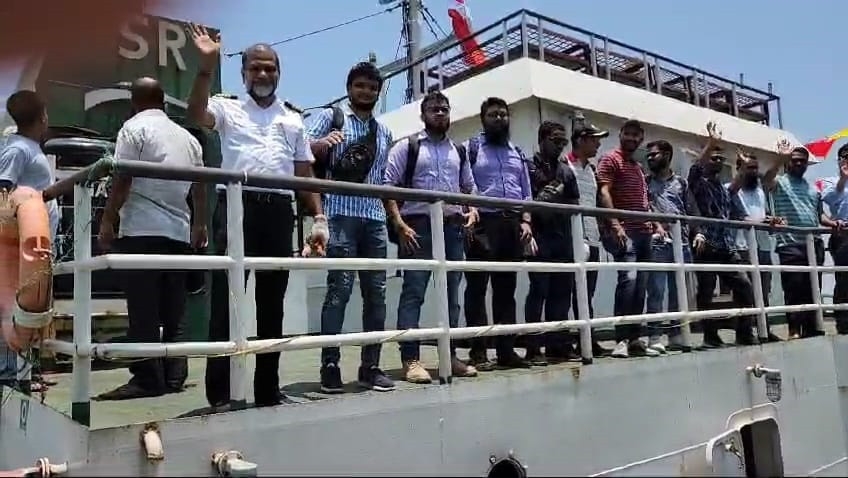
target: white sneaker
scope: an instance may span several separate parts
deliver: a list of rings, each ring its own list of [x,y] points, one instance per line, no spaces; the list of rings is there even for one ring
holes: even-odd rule
[[[624,340],[617,343],[612,352],[611,356],[617,358],[629,358],[628,345],[628,341]]]
[[[650,336],[649,342],[648,349],[653,350],[661,354],[666,354],[667,352],[665,346],[662,342],[660,336]]]

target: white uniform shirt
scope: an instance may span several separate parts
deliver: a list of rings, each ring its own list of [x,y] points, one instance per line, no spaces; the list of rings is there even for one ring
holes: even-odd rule
[[[190,242],[190,210],[187,199],[192,182],[134,177],[129,194],[119,213],[120,217],[119,237],[132,236],[159,236],[186,243]],[[115,150],[115,158],[119,161],[143,161],[178,167],[203,166],[201,145],[189,132],[174,122],[162,110],[150,109],[141,112],[126,121],[118,134]]]
[[[265,174],[294,175],[294,162],[314,163],[314,159],[305,135],[305,127],[301,115],[289,109],[279,99],[266,109],[261,107],[249,96],[243,99],[233,99],[214,97],[209,100],[208,110],[215,118],[214,128],[221,137],[222,169],[234,171]],[[290,190],[244,187],[245,190],[270,191],[290,195],[294,195]],[[218,189],[224,189],[225,185],[218,185]]]

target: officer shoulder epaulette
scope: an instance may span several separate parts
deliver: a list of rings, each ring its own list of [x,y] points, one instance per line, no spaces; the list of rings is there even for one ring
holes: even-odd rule
[[[290,102],[288,100],[284,100],[283,103],[286,108],[289,109],[298,114],[302,114],[304,110],[294,105]]]

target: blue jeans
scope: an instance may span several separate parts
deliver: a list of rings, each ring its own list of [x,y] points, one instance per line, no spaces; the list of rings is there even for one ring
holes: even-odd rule
[[[643,313],[645,301],[648,275],[647,271],[619,270],[617,276],[617,284],[615,293],[614,310],[614,316],[635,315]],[[615,262],[648,262],[651,258],[651,233],[628,232],[626,244],[622,247],[613,235],[605,235],[603,239],[604,248],[612,255]],[[637,340],[641,335],[641,324],[635,324],[615,325],[616,341],[631,340]]]
[[[668,312],[679,312],[675,274],[673,271],[650,271],[648,275],[646,313],[659,313],[663,311],[663,301],[666,291],[668,291]],[[653,262],[668,263],[674,263],[673,244],[664,242],[660,243],[655,241],[652,245]],[[672,320],[668,332],[669,338],[680,336],[679,320]],[[648,325],[650,336],[662,335],[661,322],[653,322]],[[683,257],[685,263],[692,263],[691,250],[689,244],[683,244]]]
[[[328,222],[330,236],[326,257],[335,258],[387,258],[387,239],[385,222],[346,216],[332,216]],[[327,291],[322,309],[321,322],[321,335],[338,335],[342,330],[346,307],[352,292],[356,271],[330,270],[327,275]],[[382,270],[366,271],[358,271],[363,302],[362,318],[363,322],[363,331],[381,331],[385,329],[386,308],[385,303],[386,281],[386,272]],[[363,367],[379,366],[381,347],[380,343],[362,346],[361,363]],[[339,347],[322,348],[322,364],[337,364],[340,358]]]
[[[405,330],[419,328],[420,313],[432,271],[424,270],[404,270],[402,290],[400,295],[397,314],[397,330]],[[429,215],[417,215],[404,219],[408,226],[415,230],[418,235],[417,241],[420,247],[411,254],[399,248],[398,257],[402,259],[432,259],[432,236]],[[445,253],[447,261],[460,261],[464,259],[464,227],[456,221],[445,221],[444,228]],[[448,316],[450,328],[457,327],[461,310],[458,294],[462,275],[462,271],[448,271],[447,276]],[[418,341],[399,342],[402,361],[416,360],[420,358]],[[455,344],[451,341],[451,354],[455,356]]]

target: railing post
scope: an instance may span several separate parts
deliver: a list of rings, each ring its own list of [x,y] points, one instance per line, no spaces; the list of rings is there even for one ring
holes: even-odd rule
[[[767,313],[764,308],[765,304],[763,287],[759,259],[758,255],[759,251],[756,236],[756,228],[750,227],[745,230],[746,240],[748,246],[750,263],[754,266],[752,277],[755,307],[759,309],[757,317],[757,323],[758,335],[762,342],[766,342],[768,338],[767,317]]]
[[[591,69],[593,76],[598,77],[598,62],[597,55],[596,38],[594,35],[590,35],[589,41]]]
[[[539,61],[544,62],[545,60],[544,30],[544,23],[541,17],[537,17],[537,31],[538,39],[537,39],[539,50]]]
[[[823,307],[821,303],[821,293],[817,259],[816,258],[814,233],[806,233],[806,247],[809,265],[813,268],[810,272],[810,281],[812,292],[813,303],[819,305],[816,311],[816,327],[818,331],[824,332]]]
[[[80,267],[81,262],[87,262],[91,257],[92,234],[91,227],[91,191],[85,184],[74,184],[74,206],[73,233],[74,287],[73,291],[74,303],[73,338],[75,351],[73,359],[71,405],[71,418],[84,426],[90,426],[91,336],[91,269],[86,265]]]
[[[226,189],[227,221],[227,246],[226,253],[235,262],[228,270],[229,300],[229,336],[236,344],[237,350],[241,350],[247,346],[247,322],[250,308],[245,299],[246,293],[246,281],[244,259],[244,241],[242,184],[237,182],[227,184]],[[242,408],[246,405],[247,379],[247,356],[243,354],[238,354],[230,357],[230,396],[235,408]]]
[[[589,304],[586,263],[585,247],[583,227],[583,216],[581,212],[570,215],[571,226],[572,246],[574,263],[578,266],[574,274],[574,292],[577,298],[578,311],[574,311],[575,317],[586,321],[580,328],[580,344],[582,361],[585,365],[593,362],[592,345],[592,331]],[[563,320],[567,320],[566,316]]]
[[[612,73],[610,61],[610,56],[609,39],[606,37],[603,38],[604,57],[605,71],[605,75],[607,80],[612,80]]]
[[[444,231],[444,222],[443,201],[437,201],[429,205],[429,210],[433,260],[437,260],[438,266],[433,270],[434,284],[436,295],[436,309],[439,313],[439,327],[443,330],[437,341],[439,372],[439,380],[441,384],[450,383],[452,374],[451,366],[450,341],[450,331],[447,270],[446,265],[446,251]]]
[[[522,12],[521,17],[521,22],[520,26],[522,47],[522,58],[529,58],[529,40],[527,22],[527,16],[526,12]],[[540,35],[541,31],[536,34]]]
[[[678,312],[689,313],[689,296],[686,281],[686,276],[687,272],[684,268],[685,260],[683,246],[682,227],[681,222],[678,220],[672,223],[673,255],[674,260],[677,265],[675,269],[675,278],[678,308]],[[687,315],[683,315],[679,321],[681,339],[685,350],[691,350],[691,332],[689,319]]]
[[[502,20],[502,35],[501,42],[503,50],[502,57],[503,55],[503,61],[505,65],[509,60],[508,24],[506,20]]]
[[[439,49],[438,54],[438,60],[437,64],[438,68],[438,86],[440,91],[444,89],[444,78],[443,69],[444,65],[443,58],[443,51]]]

